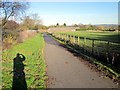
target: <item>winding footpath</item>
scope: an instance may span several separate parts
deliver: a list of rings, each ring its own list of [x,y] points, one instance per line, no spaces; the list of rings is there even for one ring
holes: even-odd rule
[[[48,88],[117,88],[118,86],[112,82],[109,78],[106,78],[100,77],[98,73],[94,71],[92,71],[89,67],[84,64],[76,57],[71,53],[64,48],[60,46],[60,44],[55,40],[48,36],[49,35],[44,34],[44,38],[46,43],[45,52],[45,58],[47,66],[47,72],[49,79],[47,84],[48,86]]]

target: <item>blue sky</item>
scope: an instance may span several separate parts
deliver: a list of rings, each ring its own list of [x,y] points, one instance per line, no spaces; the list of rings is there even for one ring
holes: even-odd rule
[[[68,25],[75,24],[81,24],[79,23],[88,24],[117,24],[118,22],[118,3],[116,2],[30,2],[30,8],[29,8],[27,13],[29,14],[33,13],[37,13],[40,17],[41,18],[44,25],[56,25],[56,23],[62,24],[65,23]]]

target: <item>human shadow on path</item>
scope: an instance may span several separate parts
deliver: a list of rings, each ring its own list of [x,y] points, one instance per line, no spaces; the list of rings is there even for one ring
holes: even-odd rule
[[[24,66],[23,61],[25,61],[25,56],[22,54],[17,53],[16,57],[13,59],[14,63],[13,70],[13,77],[12,90],[27,90],[27,84],[25,78],[24,68],[25,64]]]

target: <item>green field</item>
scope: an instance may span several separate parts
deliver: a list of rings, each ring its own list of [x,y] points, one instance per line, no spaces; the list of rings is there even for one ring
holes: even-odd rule
[[[113,42],[120,43],[120,32],[96,32],[82,31],[76,31],[74,32],[60,32],[58,33],[63,33],[67,34],[74,35],[78,36],[83,37],[94,39],[103,40]]]
[[[29,39],[23,43],[18,44],[13,47],[12,48],[7,50],[2,53],[2,75],[3,73],[2,78],[2,86],[3,90],[5,88],[10,88],[10,89],[12,88],[13,80],[13,72],[14,74],[13,67],[13,60],[16,56],[17,53],[23,54],[24,55],[26,59],[23,62],[25,66],[24,67],[25,79],[27,84],[27,88],[45,88],[45,78],[46,80],[45,71],[45,66],[46,68],[43,55],[44,43],[45,45],[44,40],[44,39],[42,35],[43,34],[39,34],[34,37],[30,39]]]
[[[120,53],[120,38],[119,40],[120,36],[120,33],[116,32],[96,32],[82,31],[77,31],[73,32],[57,32],[57,34],[65,34],[75,36],[83,37],[84,38],[80,38],[80,42],[79,44],[80,46],[90,50],[93,50],[91,49],[92,47],[92,39],[94,39],[94,48],[95,52],[109,52],[107,51],[111,52]],[[76,42],[78,45],[77,39],[76,37]],[[109,40],[109,44],[108,46],[108,42]],[[84,39],[85,38],[87,39]]]

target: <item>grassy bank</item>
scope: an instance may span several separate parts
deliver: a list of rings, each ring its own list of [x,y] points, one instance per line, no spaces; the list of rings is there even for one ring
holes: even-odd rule
[[[14,58],[15,58],[17,53],[19,53],[23,55],[24,55],[25,59],[25,61],[23,61],[24,66],[19,68],[23,68],[24,70],[23,69],[25,76],[25,80],[27,84],[27,88],[45,88],[45,84],[44,82],[46,77],[45,76],[45,64],[43,56],[44,43],[44,39],[42,35],[43,34],[39,34],[34,37],[30,39],[29,39],[23,43],[19,44],[15,46],[10,49],[9,49],[2,53],[2,86],[3,90],[5,88],[9,88],[11,89],[12,87],[14,76],[13,76],[15,72],[14,71]],[[17,86],[17,83],[16,84]]]

